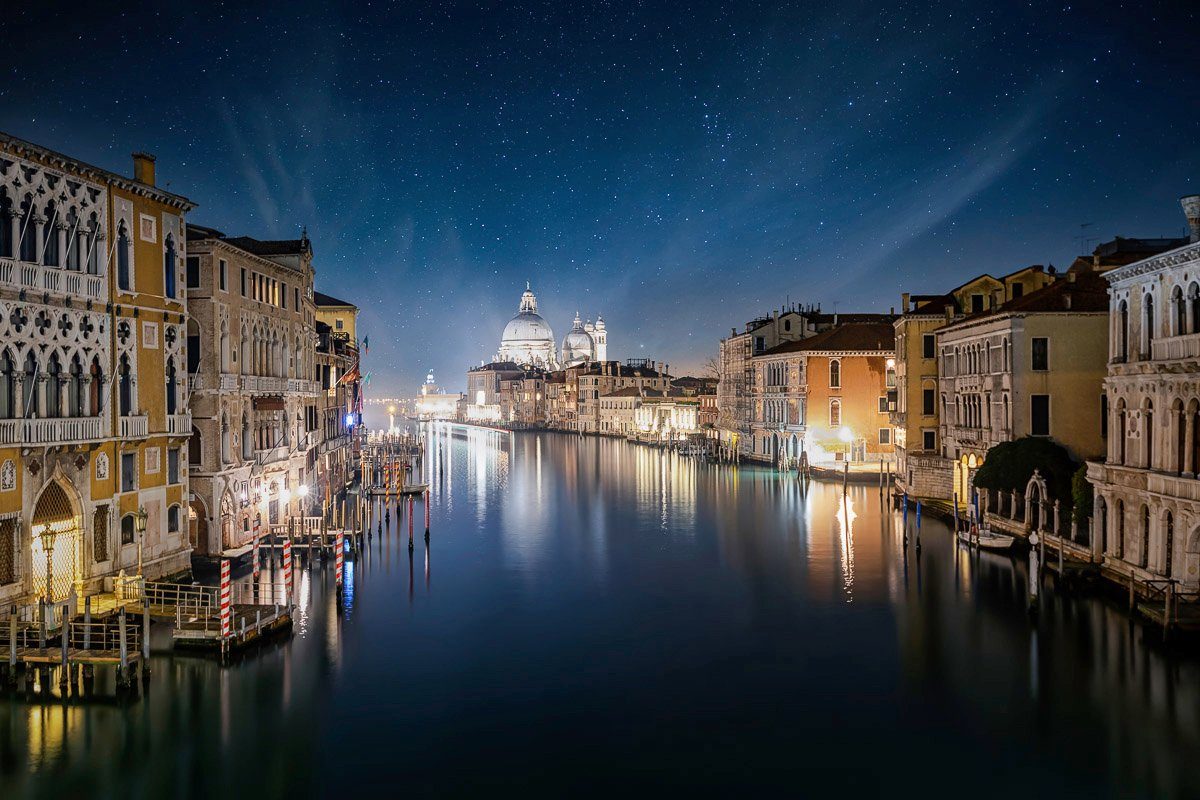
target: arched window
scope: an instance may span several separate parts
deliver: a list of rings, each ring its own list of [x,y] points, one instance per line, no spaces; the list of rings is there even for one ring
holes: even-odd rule
[[[1108,546],[1108,528],[1107,507],[1103,496],[1097,496],[1094,513],[1096,523],[1099,527],[1100,543],[1100,551],[1102,554],[1107,552]]]
[[[67,232],[65,265],[67,269],[78,271],[80,267],[80,254],[79,241],[80,237],[79,220],[76,209],[72,207],[68,211],[64,221]]]
[[[10,351],[6,348],[0,356],[0,418],[9,419],[16,417],[16,387],[17,381],[16,366]]]
[[[102,392],[104,380],[103,372],[98,357],[94,357],[89,369],[90,382],[88,386],[88,416],[99,416],[102,406]]]
[[[1128,360],[1129,317],[1127,300],[1122,299],[1118,306],[1118,360],[1123,361]]]
[[[177,504],[169,506],[167,514],[167,529],[169,533],[178,533],[180,530],[181,507]]]
[[[1154,469],[1154,451],[1153,449],[1155,432],[1153,422],[1154,418],[1153,411],[1153,403],[1148,397],[1143,404],[1143,418],[1144,418],[1142,439],[1144,452],[1144,467],[1147,469]]]
[[[73,417],[82,417],[84,412],[83,395],[83,370],[79,355],[74,355],[71,360],[69,367],[69,374],[67,408],[67,415]]]
[[[0,187],[0,257],[13,258],[13,234],[12,230],[13,210],[13,202],[4,188]]]
[[[223,413],[220,422],[220,430],[221,456],[222,463],[232,463],[232,449],[230,440],[232,435],[227,415]]]
[[[57,353],[52,353],[48,362],[45,392],[45,417],[54,418],[61,416],[61,394],[63,385],[61,367]]]
[[[121,544],[126,545],[133,544],[135,540],[134,514],[127,514],[122,517],[121,521],[120,530]]]
[[[1154,338],[1154,329],[1155,319],[1153,295],[1148,292],[1143,297],[1144,323],[1143,343],[1144,341],[1143,357],[1149,358],[1151,351],[1151,343]]]
[[[1175,451],[1174,455],[1175,461],[1174,465],[1176,474],[1181,476],[1185,468],[1187,449],[1187,417],[1182,400],[1176,399],[1172,405],[1171,414],[1171,419],[1175,427]]]
[[[177,391],[178,387],[177,382],[177,373],[175,365],[174,357],[169,357],[167,362],[166,377],[166,414],[173,415],[177,413]]]
[[[32,195],[27,195],[21,206],[21,220],[19,233],[20,239],[20,259],[27,262],[37,262],[37,248]]]
[[[118,364],[118,389],[119,415],[128,417],[132,412],[132,378],[129,360],[127,355],[121,355]]]
[[[1126,465],[1128,432],[1127,427],[1127,417],[1124,398],[1118,400],[1117,409],[1117,423],[1116,428],[1118,436],[1117,464]]]
[[[838,399],[833,399],[830,401],[829,412],[829,424],[831,428],[841,427],[841,401]]]
[[[1115,554],[1118,558],[1124,558],[1125,542],[1125,521],[1124,504],[1122,500],[1118,500],[1116,508],[1117,538]]]
[[[1141,519],[1141,546],[1139,564],[1144,570],[1148,566],[1150,528],[1150,512],[1148,506],[1143,505]]]
[[[100,260],[103,247],[100,242],[100,226],[99,219],[96,213],[92,213],[89,217],[86,233],[87,246],[86,257],[88,274],[96,275],[100,274]]]
[[[116,251],[117,265],[117,281],[119,289],[126,290],[131,289],[130,278],[130,241],[125,223],[122,221],[118,227]]]
[[[189,318],[187,324],[187,339],[186,343],[187,351],[187,369],[190,374],[196,373],[199,367],[201,355],[201,338],[199,325],[194,318]],[[222,341],[225,339],[224,333],[222,333]]]
[[[829,362],[829,384],[830,388],[840,388],[840,360],[836,359],[831,359]]]
[[[1187,310],[1182,287],[1176,286],[1172,292],[1172,301],[1171,299],[1173,314],[1172,316],[1174,329],[1171,333],[1176,336],[1183,335],[1187,332]]]
[[[1188,291],[1188,299],[1190,315],[1190,320],[1189,333],[1200,333],[1200,284],[1194,282],[1190,284]]]
[[[241,431],[242,453],[242,458],[248,460],[253,458],[254,443],[252,439],[250,424],[248,416],[243,416]]]
[[[173,234],[168,234],[165,240],[165,245],[163,266],[164,272],[164,295],[169,298],[176,298],[176,276],[177,268],[176,259],[175,242]]]
[[[1172,574],[1174,556],[1173,552],[1174,548],[1174,529],[1173,514],[1169,511],[1166,512],[1164,523],[1164,550],[1163,569],[1162,574],[1169,578]]]
[[[51,200],[47,204],[45,211],[46,220],[42,227],[42,264],[49,266],[59,267],[58,227],[62,221],[59,216],[59,211],[55,202]]]
[[[32,348],[27,353],[24,366],[22,393],[23,406],[26,418],[36,416],[39,409],[37,397],[37,381],[40,370]]]
[[[188,445],[189,464],[197,466],[201,465],[202,461],[202,444],[201,435],[198,429],[193,425]]]

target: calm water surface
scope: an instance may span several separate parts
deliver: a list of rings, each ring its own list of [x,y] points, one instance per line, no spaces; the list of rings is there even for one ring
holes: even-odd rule
[[[924,519],[922,556],[903,555],[900,516],[884,510],[876,487],[852,487],[844,503],[838,485],[801,486],[764,470],[705,465],[621,442],[550,434],[501,434],[443,426],[431,438],[429,463],[436,464],[432,543],[410,552],[396,533],[372,538],[369,551],[348,567],[348,591],[338,610],[329,564],[296,579],[302,605],[295,638],[230,667],[165,652],[153,659],[154,678],[144,699],[124,706],[103,698],[68,704],[0,700],[0,797],[253,797],[473,795],[488,791],[559,795],[667,791],[863,796],[921,792],[929,796],[1196,796],[1200,789],[1200,668],[1195,661],[1164,653],[1112,605],[1046,594],[1036,623],[1028,618],[1025,568],[998,556],[957,553],[943,524]]]

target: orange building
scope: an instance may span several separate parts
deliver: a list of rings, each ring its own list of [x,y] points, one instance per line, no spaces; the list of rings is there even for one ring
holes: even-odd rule
[[[780,394],[779,408],[773,408],[767,399],[755,403],[755,435],[764,437],[763,452],[778,454],[777,460],[798,458],[803,451],[811,463],[840,462],[876,462],[881,458],[892,460],[894,450],[889,412],[895,401],[894,317],[881,317],[881,321],[846,323],[806,339],[784,343],[755,358],[756,396],[763,398]]]

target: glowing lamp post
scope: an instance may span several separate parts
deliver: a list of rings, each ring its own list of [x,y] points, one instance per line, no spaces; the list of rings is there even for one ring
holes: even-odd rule
[[[58,531],[54,530],[50,524],[44,524],[39,535],[39,539],[46,554],[47,564],[47,573],[45,593],[45,597],[47,604],[53,602],[53,554]]]
[[[138,511],[134,514],[135,527],[138,543],[138,573],[141,577],[143,570],[143,557],[144,537],[147,527],[147,521],[148,515],[144,507],[139,507]]]

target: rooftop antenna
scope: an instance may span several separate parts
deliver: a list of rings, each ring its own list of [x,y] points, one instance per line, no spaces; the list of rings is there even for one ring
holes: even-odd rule
[[[1094,243],[1098,242],[1099,236],[1088,236],[1087,229],[1095,223],[1089,222],[1079,224],[1080,234],[1074,238],[1079,242],[1081,253],[1085,254],[1094,249]]]

